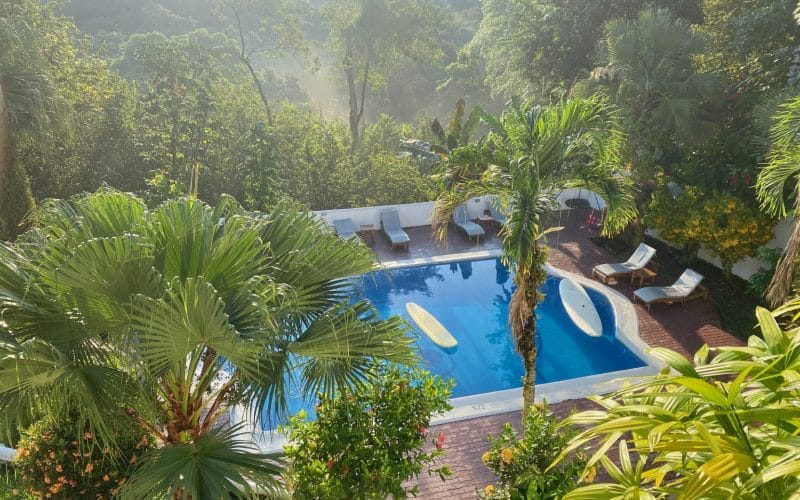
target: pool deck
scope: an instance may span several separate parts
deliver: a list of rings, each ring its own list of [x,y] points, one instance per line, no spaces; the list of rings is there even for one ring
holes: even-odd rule
[[[511,412],[438,425],[431,428],[432,435],[445,434],[445,454],[443,462],[449,465],[454,474],[445,482],[423,472],[419,479],[419,498],[434,499],[474,498],[476,491],[497,480],[482,463],[481,457],[487,448],[487,435],[499,433],[507,421],[518,427],[520,411]],[[718,314],[710,303],[697,300],[684,304],[655,304],[650,310],[639,304],[635,305],[639,320],[641,338],[650,345],[667,347],[689,357],[703,344],[714,346],[742,344],[740,340],[721,328]],[[586,220],[586,212],[574,211],[570,214],[562,213],[560,224],[566,228],[548,239],[550,248],[549,263],[563,270],[590,277],[592,268],[599,263],[619,261],[589,239],[598,234],[578,228],[580,221]],[[405,228],[411,239],[410,250],[392,250],[384,236],[377,234],[373,249],[381,262],[427,258],[447,254],[496,249],[500,246],[495,227],[487,227],[487,236],[478,244],[450,227],[445,244],[432,238],[430,226]],[[551,405],[551,409],[559,416],[566,416],[575,408],[579,410],[589,409],[595,405],[586,399],[576,399]],[[610,287],[631,298],[634,287],[624,278],[620,283],[611,282]],[[657,276],[656,285],[671,284],[677,276]]]

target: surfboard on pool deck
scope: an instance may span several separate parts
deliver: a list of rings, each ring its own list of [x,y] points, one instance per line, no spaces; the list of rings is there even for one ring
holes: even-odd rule
[[[559,285],[559,292],[562,303],[568,315],[578,328],[588,335],[593,336],[602,336],[602,323],[596,308],[585,290],[580,284],[569,278],[563,278]]]
[[[406,305],[407,312],[423,333],[433,342],[437,345],[443,348],[451,348],[457,346],[457,341],[447,329],[428,311],[417,304],[409,301]]]

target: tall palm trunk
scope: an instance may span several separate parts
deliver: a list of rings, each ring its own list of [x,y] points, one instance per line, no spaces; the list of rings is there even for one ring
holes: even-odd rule
[[[10,150],[8,143],[9,141],[8,118],[2,84],[2,77],[0,77],[0,202],[4,197],[3,191],[6,189],[6,180],[8,177],[10,158],[9,154]],[[5,227],[5,217],[0,214],[0,239],[6,238],[8,230]]]
[[[539,243],[535,242],[532,249],[533,265],[529,267],[517,265],[515,276],[516,289],[512,297],[509,312],[509,319],[517,350],[522,357],[525,370],[525,374],[523,378],[523,415],[535,403],[536,365],[537,361],[536,336],[536,323],[535,310],[542,297],[540,290],[546,277],[544,266],[546,255]]]

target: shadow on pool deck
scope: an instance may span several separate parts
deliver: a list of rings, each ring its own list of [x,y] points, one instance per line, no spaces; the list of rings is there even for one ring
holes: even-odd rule
[[[435,476],[428,476],[423,472],[419,478],[420,498],[446,499],[455,498],[474,498],[476,490],[496,481],[495,476],[482,464],[481,457],[487,447],[487,435],[500,433],[505,422],[519,424],[520,412],[502,414],[435,426],[430,431],[436,435],[441,432],[446,436],[444,463],[449,465],[455,474],[444,483]],[[656,304],[649,311],[640,304],[635,306],[639,318],[641,338],[650,345],[668,347],[688,357],[704,343],[713,346],[741,344],[740,340],[721,328],[718,314],[710,303],[698,300],[682,305]],[[597,233],[580,229],[581,221],[586,220],[587,211],[576,210],[562,213],[553,222],[566,228],[548,238],[550,249],[549,262],[557,268],[591,277],[591,268],[600,263],[619,261],[589,239]],[[377,233],[374,249],[380,261],[391,261],[465,252],[501,248],[495,227],[487,227],[487,236],[478,244],[450,226],[446,243],[433,239],[430,226],[405,228],[411,239],[409,250],[392,250],[383,234]],[[561,416],[567,416],[574,407],[582,411],[595,405],[587,400],[571,400],[552,405],[552,411]],[[609,285],[631,299],[634,288],[624,277],[620,282]],[[675,278],[658,276],[655,281],[657,285],[671,284]]]

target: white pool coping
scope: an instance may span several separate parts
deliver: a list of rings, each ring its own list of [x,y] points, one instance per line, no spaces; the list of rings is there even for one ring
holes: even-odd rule
[[[546,264],[547,274],[571,278],[586,287],[604,294],[610,302],[614,314],[617,339],[646,364],[642,367],[593,375],[572,379],[536,385],[536,402],[546,401],[551,404],[573,399],[579,399],[594,395],[606,394],[616,391],[632,378],[643,377],[657,373],[664,365],[649,353],[650,346],[639,337],[639,319],[633,304],[621,293],[601,283],[580,275],[562,270]],[[523,405],[522,387],[450,399],[452,410],[432,419],[431,425],[435,425],[522,410]],[[253,443],[264,453],[281,452],[288,441],[284,435],[276,431],[263,431],[261,426],[243,406],[231,408],[231,423],[243,423],[252,436]],[[392,269],[470,260],[477,260],[501,257],[502,252],[500,248],[419,258],[413,258],[382,262],[376,269]]]

